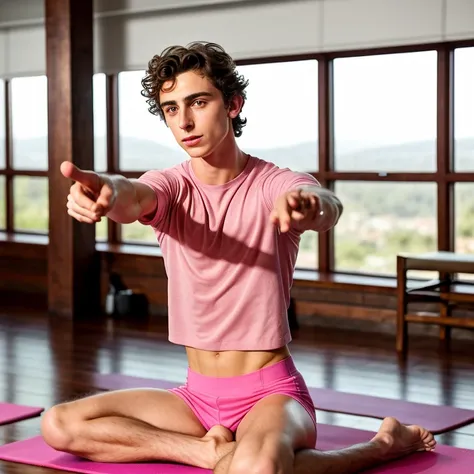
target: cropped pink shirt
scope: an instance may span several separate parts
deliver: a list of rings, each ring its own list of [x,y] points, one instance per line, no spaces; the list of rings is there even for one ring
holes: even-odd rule
[[[305,185],[319,185],[311,175],[280,168],[273,164],[251,156],[240,176],[222,185],[207,185],[196,179],[189,160],[163,171],[153,170],[147,172],[138,179],[148,185],[156,192],[158,204],[156,214],[148,219],[141,218],[140,222],[153,227],[162,250],[168,279],[168,300],[169,340],[174,343],[199,349],[216,351],[233,350],[271,350],[286,345],[291,339],[287,315],[294,268],[297,257],[300,233],[294,230],[283,234],[268,220],[275,201],[283,193]]]

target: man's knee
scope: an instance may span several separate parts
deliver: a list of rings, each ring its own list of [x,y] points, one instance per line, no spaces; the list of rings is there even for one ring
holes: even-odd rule
[[[73,451],[74,440],[76,439],[74,432],[77,426],[77,421],[71,416],[70,409],[66,404],[54,406],[43,415],[41,422],[41,433],[43,438],[47,444],[58,451],[69,452]]]

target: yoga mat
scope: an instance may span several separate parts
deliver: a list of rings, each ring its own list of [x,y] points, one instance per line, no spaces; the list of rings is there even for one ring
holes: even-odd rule
[[[137,463],[121,464],[92,462],[70,455],[61,453],[49,447],[40,436],[6,445],[0,447],[0,460],[61,470],[63,471],[89,474],[211,474],[210,470],[202,469],[184,465],[163,463]],[[408,474],[428,473],[433,474],[472,474],[474,463],[474,451],[444,446],[438,446],[435,452],[416,453],[405,458],[391,462],[365,472],[369,474],[387,474],[391,473]],[[322,450],[343,448],[355,443],[369,441],[375,433],[348,428],[325,425],[320,425],[319,432],[318,449]]]
[[[7,403],[0,403],[0,425],[3,425],[39,416],[44,410],[44,408],[19,405]]]
[[[466,425],[474,421],[474,410],[463,409],[454,407],[433,405],[363,395],[353,394],[322,388],[309,388],[312,398],[317,410],[369,417],[381,419],[389,416],[397,418],[403,424],[416,424],[424,427],[435,434],[443,433]],[[146,387],[167,389],[179,386],[179,382],[171,382],[155,379],[143,378],[118,374],[94,374],[94,385],[102,389],[111,390]]]

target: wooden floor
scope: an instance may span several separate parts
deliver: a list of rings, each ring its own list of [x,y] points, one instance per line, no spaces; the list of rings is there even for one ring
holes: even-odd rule
[[[133,324],[127,323],[100,322],[75,324],[62,320],[48,319],[47,315],[11,311],[0,315],[0,401],[49,407],[55,403],[97,392],[90,381],[94,372],[120,372],[126,374],[183,381],[186,371],[186,358],[182,349],[167,342],[165,325],[161,322]],[[410,339],[410,356],[405,364],[399,361],[394,351],[394,337],[367,335],[362,333],[322,328],[306,328],[295,336],[290,348],[300,370],[306,378],[308,385],[434,404],[443,404],[474,409],[474,347],[471,341],[456,342],[448,353],[441,351],[436,339]],[[39,418],[0,427],[0,443],[7,443],[39,434]],[[319,422],[376,430],[380,422],[372,419],[325,413],[319,413]],[[436,438],[440,443],[474,449],[474,424]],[[24,465],[0,463],[0,472],[31,474],[58,472]]]

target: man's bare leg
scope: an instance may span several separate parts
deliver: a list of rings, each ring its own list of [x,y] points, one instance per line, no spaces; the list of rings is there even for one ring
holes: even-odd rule
[[[313,450],[302,450],[295,455],[294,474],[350,474],[359,472],[411,454],[417,451],[432,451],[436,443],[431,433],[418,426],[403,426],[396,420],[392,418],[385,418],[376,436],[369,442],[339,450],[324,452]]]
[[[375,437],[367,443],[335,451],[323,452],[308,448],[315,446],[314,430],[309,416],[300,404],[285,396],[273,395],[259,402],[243,420],[237,432],[235,451],[223,457],[214,470],[214,474],[242,474],[250,472],[262,472],[276,474],[351,474],[409,454],[419,450],[433,450],[435,443],[433,436],[423,428],[402,426],[398,421],[391,418],[385,419]]]
[[[117,462],[170,461],[212,469],[220,458],[232,449],[233,445],[228,431],[221,427],[212,428],[208,433],[185,402],[175,395],[164,390],[145,389],[141,390],[126,390],[106,393],[59,405],[47,411],[42,420],[42,433],[46,442],[55,449],[77,455],[97,462]]]

